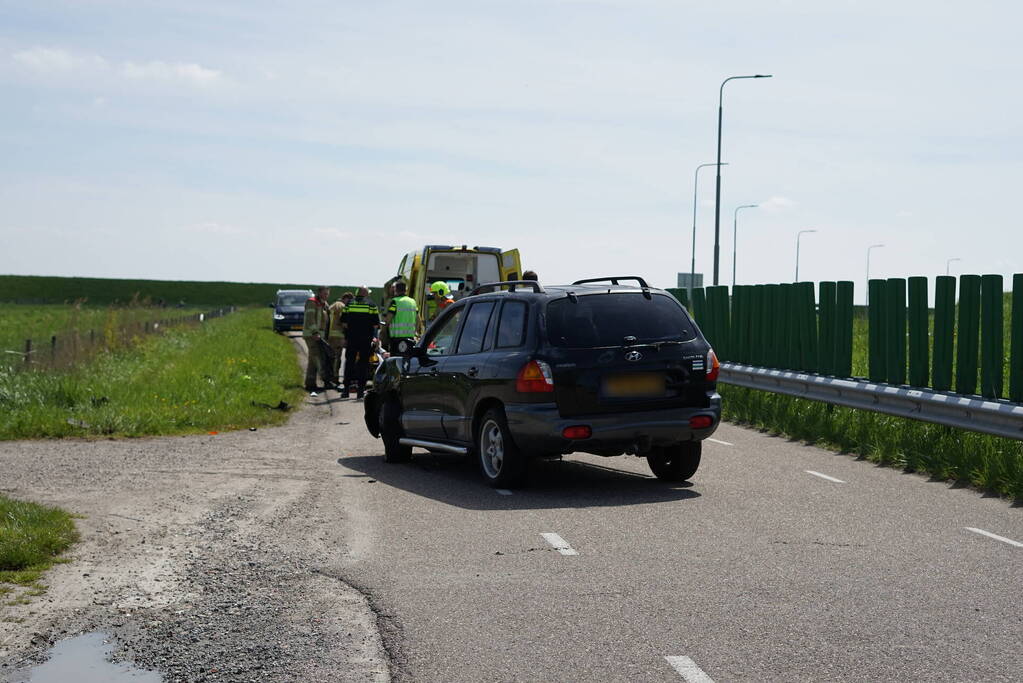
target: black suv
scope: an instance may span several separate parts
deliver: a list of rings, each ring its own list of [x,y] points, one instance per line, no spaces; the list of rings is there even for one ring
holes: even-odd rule
[[[383,439],[386,462],[407,461],[413,447],[476,456],[485,479],[493,486],[508,487],[522,483],[529,457],[546,457],[580,451],[605,456],[632,454],[646,457],[656,477],[674,482],[688,479],[698,470],[702,441],[716,431],[720,418],[720,397],[716,390],[718,362],[711,348],[683,306],[667,292],[649,287],[641,277],[615,277],[577,281],[571,285],[542,287],[538,282],[518,281],[485,285],[443,311],[408,356],[388,358],[379,368],[365,402],[365,420],[370,433]]]

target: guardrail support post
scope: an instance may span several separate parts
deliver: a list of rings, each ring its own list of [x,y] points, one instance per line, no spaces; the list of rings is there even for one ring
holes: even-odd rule
[[[1014,274],[1013,279],[1013,286],[1011,320],[1010,359],[1010,388],[1009,397],[1013,402],[1023,403],[1023,274]]]
[[[800,368],[806,372],[818,372],[818,329],[815,294],[812,281],[797,284],[797,291],[800,314],[800,345],[801,349]]]
[[[781,303],[780,284],[764,285],[764,306],[761,314],[762,328],[764,329],[767,347],[764,353],[764,364],[770,367],[779,368],[782,364],[780,358],[780,340],[782,336],[782,330],[784,323],[784,312]]]
[[[874,382],[884,382],[887,376],[886,357],[886,328],[885,301],[886,281],[877,279],[871,279],[868,284],[868,375],[870,380]]]
[[[934,329],[933,336],[933,356],[932,387],[938,391],[948,391],[952,388],[953,371],[955,316],[955,302],[956,280],[950,276],[938,276],[936,280]]]
[[[797,364],[794,362],[796,341],[797,337],[793,333],[794,322],[793,285],[788,283],[779,284],[779,318],[776,323],[779,328],[779,334],[777,338],[777,352],[778,360],[777,367],[794,370]]]
[[[988,398],[1001,398],[1004,386],[1003,352],[1004,346],[1003,279],[1001,275],[989,274],[982,277],[981,323],[981,394]]]
[[[822,374],[835,375],[836,317],[836,283],[821,281],[819,285],[819,305],[818,338],[819,346],[818,371]]]
[[[894,384],[906,384],[906,347],[907,341],[906,280],[901,278],[890,278],[887,282],[886,327],[887,335],[886,352],[887,356],[886,361],[888,382]]]
[[[960,288],[958,326],[958,341],[956,359],[956,393],[969,395],[976,394],[977,384],[978,346],[980,315],[980,301],[981,279],[979,275],[965,275],[960,276]]]
[[[834,363],[833,370],[835,375],[839,377],[852,377],[852,368],[854,293],[854,283],[850,281],[839,281],[836,288],[835,340]]]
[[[929,336],[928,281],[926,277],[909,277],[908,282],[909,308],[908,328],[909,332],[909,384],[916,387],[927,387],[929,382]]]

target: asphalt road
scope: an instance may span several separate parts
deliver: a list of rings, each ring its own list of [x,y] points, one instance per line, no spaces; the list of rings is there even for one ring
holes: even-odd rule
[[[973,527],[1023,544],[1023,511],[997,498],[725,424],[704,448],[703,465],[690,485],[667,485],[652,478],[643,459],[570,456],[561,461],[536,463],[529,488],[505,494],[483,485],[473,461],[417,451],[412,464],[385,465],[380,442],[371,438],[361,423],[361,402],[333,402],[334,416],[349,424],[336,428],[338,490],[353,521],[345,575],[370,596],[386,627],[384,634],[396,679],[423,681],[793,681],[808,680],[1023,681],[1023,547],[969,530]]]
[[[534,464],[529,488],[506,493],[483,485],[475,464],[464,457],[418,453],[410,464],[388,465],[362,423],[362,403],[330,393],[310,397],[285,427],[208,435],[130,440],[0,442],[0,490],[16,497],[60,505],[78,513],[82,538],[69,559],[46,574],[47,595],[0,609],[0,680],[26,680],[25,663],[40,660],[51,643],[84,630],[110,633],[119,643],[115,656],[158,671],[169,681],[691,681],[1023,681],[1023,510],[993,497],[725,424],[705,446],[702,466],[690,485],[667,485],[653,479],[642,459],[577,456]]]

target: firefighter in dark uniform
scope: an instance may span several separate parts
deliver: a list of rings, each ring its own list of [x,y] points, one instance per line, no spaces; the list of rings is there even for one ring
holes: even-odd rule
[[[357,392],[357,398],[363,398],[364,394],[373,342],[380,324],[379,312],[375,304],[367,298],[371,290],[363,286],[358,289],[355,298],[346,307],[340,318],[344,331],[346,346],[345,374],[343,396],[349,398],[354,384]]]

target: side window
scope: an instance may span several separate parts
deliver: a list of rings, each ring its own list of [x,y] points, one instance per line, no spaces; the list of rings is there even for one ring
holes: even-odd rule
[[[453,345],[460,320],[465,309],[462,308],[455,311],[447,318],[426,343],[427,351],[428,355],[435,356],[443,356],[450,355],[454,353]]]
[[[513,348],[521,346],[525,342],[527,311],[527,303],[520,301],[506,301],[501,311],[497,336],[496,348]]]
[[[495,303],[491,302],[482,302],[472,305],[466,317],[466,321],[458,343],[457,354],[463,354],[479,353],[482,349],[487,328]]]

